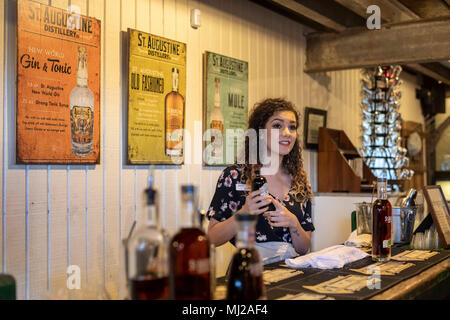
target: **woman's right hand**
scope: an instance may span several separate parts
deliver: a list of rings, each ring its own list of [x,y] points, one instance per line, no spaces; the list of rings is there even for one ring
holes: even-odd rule
[[[268,205],[272,202],[272,198],[270,195],[266,195],[262,196],[261,194],[265,191],[261,189],[249,193],[249,194],[246,198],[245,205],[241,208],[240,212],[250,212],[254,214],[261,214],[268,210]]]

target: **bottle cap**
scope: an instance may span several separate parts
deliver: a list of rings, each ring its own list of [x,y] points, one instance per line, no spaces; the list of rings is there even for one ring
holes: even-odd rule
[[[154,179],[152,175],[151,174],[148,178],[148,183],[149,187],[145,191],[147,195],[147,204],[150,205],[155,204],[156,194],[157,194],[157,190],[153,188]]]
[[[183,194],[189,194],[194,193],[195,189],[195,186],[193,185],[183,185],[182,187],[181,185],[181,190]]]

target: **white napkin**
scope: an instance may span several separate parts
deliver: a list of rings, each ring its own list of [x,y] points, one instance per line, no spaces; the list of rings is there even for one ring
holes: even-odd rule
[[[288,266],[295,268],[303,268],[310,267],[314,268],[325,269],[342,268],[345,264],[365,258],[368,254],[359,249],[353,247],[349,247],[342,245],[337,245],[325,249],[302,256],[297,257],[292,259],[286,259],[285,262]]]
[[[371,247],[372,243],[372,235],[370,234],[365,234],[357,235],[357,231],[355,229],[350,235],[349,237],[344,243],[345,246],[358,247]]]
[[[292,244],[285,242],[273,241],[275,242],[261,242],[255,243],[255,247],[258,251],[263,265],[272,263],[296,256],[297,254]]]

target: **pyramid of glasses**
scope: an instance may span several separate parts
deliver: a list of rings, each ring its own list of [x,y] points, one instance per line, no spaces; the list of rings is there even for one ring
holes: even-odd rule
[[[380,66],[373,68],[362,69],[361,73],[362,79],[362,100],[361,104],[362,116],[362,123],[361,127],[362,133],[361,139],[362,145],[360,152],[366,163],[376,177],[380,177],[386,173],[389,180],[405,180],[409,179],[413,176],[414,172],[408,169],[409,159],[406,155],[408,150],[401,146],[401,129],[402,119],[399,112],[401,95],[400,88],[402,82],[399,78],[402,68],[398,65],[394,66]]]

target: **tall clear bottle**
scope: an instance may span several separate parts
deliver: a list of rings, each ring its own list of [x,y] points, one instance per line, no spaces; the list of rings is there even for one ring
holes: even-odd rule
[[[227,299],[232,300],[253,300],[265,298],[265,289],[263,281],[263,266],[258,251],[254,248],[255,238],[255,228],[258,216],[250,213],[236,213],[235,218],[238,225],[237,244],[236,242],[237,250],[231,261],[230,270],[227,287]]]
[[[387,179],[385,174],[382,177],[377,179],[377,198],[374,202],[372,211],[373,215],[372,244],[372,260],[382,262],[389,261],[391,257],[391,253],[392,237],[391,233],[392,225],[392,206],[388,200],[387,187]]]
[[[176,68],[172,68],[172,91],[166,95],[165,102],[165,131],[166,135],[165,144],[165,152],[167,156],[179,157],[183,155],[183,136],[182,132],[184,121],[185,99],[179,92],[179,70]]]
[[[83,157],[89,156],[93,150],[94,109],[94,96],[92,92],[88,87],[87,53],[85,47],[78,47],[78,59],[77,86],[70,92],[70,111],[71,133],[71,138],[72,154]]]
[[[210,129],[218,131],[214,133],[218,135],[218,139],[214,136],[211,137],[212,148],[211,151],[211,156],[215,161],[222,162],[223,148],[223,131],[224,119],[220,103],[220,78],[215,78],[215,87],[214,106],[211,112],[210,117]]]
[[[186,185],[181,187],[181,204],[182,216],[181,227],[177,234],[173,237],[170,246],[170,293],[172,299],[187,300],[207,300],[211,299],[210,272],[210,248],[209,241],[205,232],[201,230],[199,223],[199,216],[197,212],[195,187],[191,185]]]
[[[136,300],[144,300],[169,299],[169,280],[168,249],[169,239],[166,232],[160,226],[160,220],[157,202],[157,192],[153,187],[153,177],[149,176],[149,188],[146,190],[148,202],[148,214],[145,226],[137,230],[128,243],[128,258],[127,269],[129,282],[130,294],[131,299]]]

